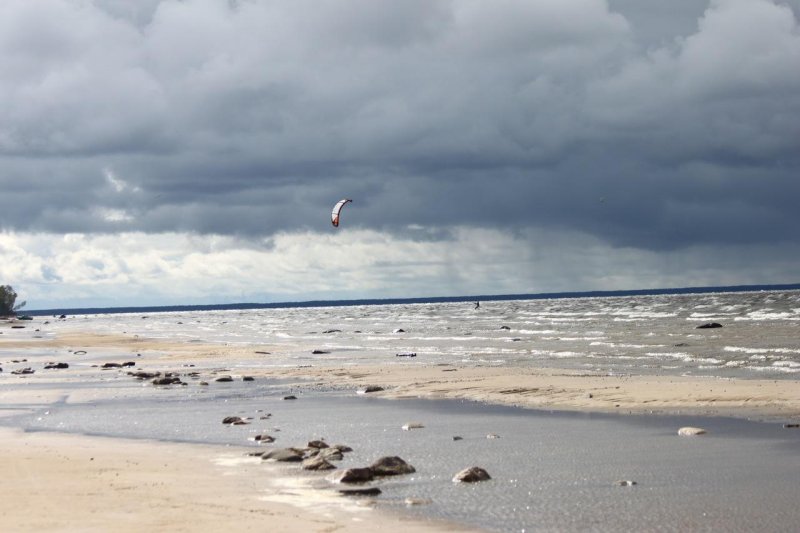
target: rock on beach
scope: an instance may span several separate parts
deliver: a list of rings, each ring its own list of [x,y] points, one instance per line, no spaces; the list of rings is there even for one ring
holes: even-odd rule
[[[335,483],[363,483],[371,481],[374,477],[372,469],[368,467],[362,468],[349,468],[341,471],[333,475],[330,480]]]
[[[470,483],[490,480],[491,478],[487,471],[480,467],[475,466],[463,470],[457,473],[453,478],[453,482],[459,482]]]
[[[375,476],[391,476],[408,474],[416,472],[416,469],[401,458],[396,456],[386,456],[377,460],[369,467]]]
[[[694,436],[703,435],[707,433],[706,429],[695,427],[683,427],[678,430],[678,435],[683,436]]]

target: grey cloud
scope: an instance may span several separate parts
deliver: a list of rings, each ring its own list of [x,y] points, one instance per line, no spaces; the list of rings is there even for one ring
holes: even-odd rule
[[[329,231],[328,212],[334,200],[350,195],[348,224],[414,234],[408,227],[425,227],[415,238],[445,237],[453,225],[562,228],[590,233],[614,245],[666,250],[702,243],[788,240],[800,221],[788,198],[797,198],[800,149],[800,41],[796,3],[777,4],[764,0],[716,0],[703,8],[685,1],[672,4],[675,15],[662,21],[658,5],[627,0],[560,2],[409,1],[185,2],[54,1],[44,4],[12,0],[0,6],[0,186],[1,228],[60,232],[179,231],[249,235],[265,238],[284,230]],[[116,191],[102,175],[110,167],[131,189]]]

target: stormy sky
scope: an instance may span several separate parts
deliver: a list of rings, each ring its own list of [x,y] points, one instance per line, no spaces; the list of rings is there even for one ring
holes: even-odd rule
[[[31,308],[432,296],[800,282],[800,1],[759,0],[337,0],[4,0],[0,5],[0,283],[12,285]],[[330,207],[342,197],[352,198],[337,230],[330,225]]]

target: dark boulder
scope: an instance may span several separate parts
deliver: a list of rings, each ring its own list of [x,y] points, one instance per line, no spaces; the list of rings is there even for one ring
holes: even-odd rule
[[[320,449],[329,448],[329,445],[322,440],[314,440],[307,443],[307,447],[311,448]]]
[[[225,376],[221,376],[215,379],[216,382],[232,382],[233,380],[233,378],[232,377],[228,375],[223,375]]]
[[[366,386],[366,387],[356,392],[359,394],[364,394],[383,391],[384,389],[383,387],[377,386]]]
[[[252,439],[255,441],[263,444],[264,443],[273,443],[275,440],[275,438],[267,434],[260,434],[262,435],[257,435]]]
[[[237,416],[230,416],[223,419],[222,423],[226,425],[244,425],[249,423],[241,417]]]
[[[374,476],[371,468],[367,467],[365,468],[349,468],[335,474],[331,479],[334,483],[364,483],[372,480]]]
[[[341,461],[344,457],[342,452],[335,448],[326,448],[318,450],[318,451],[316,456],[325,459],[329,461]]]
[[[282,448],[267,452],[262,455],[262,460],[281,462],[300,462],[304,459],[302,450],[299,450],[295,448]]]
[[[43,367],[46,369],[64,369],[69,368],[69,364],[62,362],[55,363],[51,362],[52,363],[48,363]]]
[[[304,460],[301,467],[305,470],[317,471],[332,470],[337,468],[335,466],[322,457],[316,456]]]
[[[284,397],[283,396],[283,400],[297,400],[297,397],[293,395],[288,395]]]
[[[711,322],[711,323],[702,324],[702,325],[696,327],[696,329],[711,329],[720,328],[724,327],[720,324],[715,322]]]
[[[409,474],[416,472],[415,468],[399,457],[395,456],[387,456],[379,459],[370,466],[374,476],[389,476]]]
[[[140,380],[153,379],[161,376],[161,372],[150,372],[141,371],[137,372],[128,372],[128,374]]]
[[[179,377],[171,376],[166,377],[160,377],[153,380],[152,383],[154,385],[168,385],[177,384],[179,385],[183,383]]]
[[[457,473],[452,480],[455,482],[461,482],[470,483],[488,480],[491,478],[487,471],[479,467],[471,467]]]
[[[338,491],[341,494],[347,496],[376,496],[382,493],[381,489],[374,487],[368,487],[370,488],[356,489],[342,489]]]

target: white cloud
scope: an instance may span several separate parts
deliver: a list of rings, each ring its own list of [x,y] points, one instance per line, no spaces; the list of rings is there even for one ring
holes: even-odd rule
[[[615,249],[589,236],[568,232],[511,232],[453,227],[450,240],[436,242],[394,237],[372,231],[343,231],[325,235],[312,233],[278,234],[266,248],[261,242],[222,236],[195,236],[176,234],[67,235],[0,233],[1,280],[14,286],[31,308],[120,305],[154,305],[248,301],[264,302],[375,297],[408,297],[620,289],[755,283],[768,279],[774,282],[792,282],[800,247],[764,247],[757,256],[742,257],[742,249],[736,247],[716,248],[703,247],[660,254],[627,248]]]

